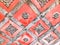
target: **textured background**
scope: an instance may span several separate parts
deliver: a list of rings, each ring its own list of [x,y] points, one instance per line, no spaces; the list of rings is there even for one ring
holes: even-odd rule
[[[0,0],[0,45],[60,45],[60,1],[58,0]]]

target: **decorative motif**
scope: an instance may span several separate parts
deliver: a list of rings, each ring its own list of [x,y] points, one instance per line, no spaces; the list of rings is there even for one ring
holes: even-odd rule
[[[3,9],[4,7],[4,11],[5,9],[8,13],[9,12],[16,6],[19,1],[20,0],[15,1],[17,0],[0,0],[0,5]]]
[[[22,28],[17,25],[10,20],[8,20],[4,26],[5,27],[2,27],[1,31],[2,31],[9,36],[12,38],[16,36],[22,29]],[[3,31],[3,30],[4,30],[5,31]]]
[[[14,16],[15,19],[17,19],[19,22],[21,22],[24,26],[27,26],[29,23],[32,22],[37,16],[35,12],[31,10],[30,6],[28,4],[23,4],[23,5]],[[27,8],[29,8],[27,9]],[[30,9],[28,10],[28,9]],[[23,16],[23,15],[25,15]],[[26,19],[27,18],[27,19]]]
[[[42,7],[51,0],[37,0],[38,2],[41,6]]]
[[[44,37],[42,38],[44,39],[42,39],[45,43],[50,45],[51,44],[58,39],[57,35],[53,32],[51,32]]]
[[[48,36],[45,40],[49,43],[54,40],[54,38],[51,34],[50,36]]]
[[[28,19],[28,15],[29,16],[27,13],[23,13],[22,16],[24,19]]]
[[[40,23],[35,29],[36,30],[39,35],[44,29]]]
[[[40,20],[36,22],[30,29],[32,32],[38,36],[39,36],[45,33],[45,31],[48,31],[49,30],[49,26],[48,26],[41,20]]]
[[[0,0],[0,45],[60,45],[60,7],[59,0]]]
[[[23,44],[28,45],[34,40],[33,37],[28,33],[26,32],[20,36],[18,40],[18,42],[22,43]]]
[[[31,0],[34,5],[36,5],[36,6],[42,14],[42,12],[43,12],[48,8],[54,3],[54,0],[34,0],[36,1],[32,0]]]
[[[57,14],[56,12],[53,17],[53,18],[57,19],[59,16],[58,12]]]
[[[50,21],[52,25],[55,25],[60,22],[60,12],[59,8],[60,6],[56,6],[55,8],[48,13],[47,13],[45,17]],[[58,9],[58,10],[57,11],[57,9]],[[54,17],[54,18],[53,19],[53,17]],[[57,20],[58,20],[58,21],[57,22]]]
[[[13,1],[14,0],[0,0],[0,2],[4,3],[8,8],[10,5]]]
[[[6,31],[8,31],[12,34],[18,30],[13,26],[10,24],[6,29]]]

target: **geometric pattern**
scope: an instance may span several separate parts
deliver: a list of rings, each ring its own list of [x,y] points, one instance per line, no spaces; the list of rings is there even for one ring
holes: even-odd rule
[[[9,31],[12,35],[15,31],[16,32],[17,29],[10,24],[6,29],[6,31]]]
[[[50,44],[58,39],[57,35],[55,34],[53,33],[55,32],[50,32],[52,33],[48,34],[42,39],[47,45]]]
[[[20,21],[24,26],[26,26],[33,20],[38,16],[35,14],[36,13],[31,10],[31,8],[29,7],[29,5],[26,4],[23,4],[23,6],[17,11],[17,13],[14,15],[14,18],[16,18],[17,20]],[[29,8],[27,9],[27,8]],[[28,10],[28,9],[30,9]],[[30,10],[30,11],[29,11]],[[17,16],[18,15],[18,16]],[[34,17],[33,17],[34,16]]]
[[[42,0],[44,1],[40,0],[34,0],[36,1],[32,0],[31,0],[33,4],[35,4],[37,8],[38,8],[40,12],[42,12],[47,9],[50,5],[52,5],[53,2],[54,4],[54,0]]]
[[[60,45],[60,0],[0,0],[0,45]]]

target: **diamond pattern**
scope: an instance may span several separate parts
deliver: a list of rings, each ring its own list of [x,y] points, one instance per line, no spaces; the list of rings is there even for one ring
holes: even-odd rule
[[[49,36],[45,39],[48,43],[52,41],[53,40],[54,40],[53,36],[51,35]]]
[[[18,26],[18,25],[15,24],[11,20],[8,20],[8,22],[4,25],[4,27],[0,30],[3,31],[5,34],[9,35],[10,37],[15,37],[15,35],[17,35],[23,29]],[[4,30],[4,31],[3,31]]]
[[[60,1],[58,0],[0,0],[0,45],[60,45]]]
[[[31,10],[31,8],[27,4],[25,4],[18,10],[18,12],[14,15],[14,18],[16,18],[18,21],[20,21],[24,26],[26,26],[38,16],[34,13],[34,11]],[[28,19],[26,19],[27,17]],[[27,9],[27,8],[29,8]],[[29,9],[29,10],[28,10]],[[17,15],[18,15],[18,16]],[[23,16],[24,15],[24,16]]]
[[[5,37],[1,35],[0,36],[0,45],[6,45],[9,41],[10,40]]]
[[[45,42],[47,43],[45,44],[50,44],[57,40],[58,39],[57,35],[53,32],[51,32],[45,36],[42,40]]]
[[[48,31],[49,29],[49,27],[41,20],[40,20],[36,22],[30,29],[32,32],[38,36],[40,36],[46,32],[44,31]]]
[[[53,2],[54,4],[54,0],[42,0],[44,1],[40,0],[34,0],[36,1],[32,0],[31,0],[33,4],[37,5],[36,6],[39,10],[41,12],[45,11],[46,9],[52,5]]]
[[[8,8],[9,6],[13,0],[0,0],[0,2],[4,3]]]
[[[59,18],[60,19],[60,10],[59,9],[60,6],[57,6],[52,11],[46,14],[46,18],[52,23],[52,25],[55,25],[60,22]],[[59,16],[57,16],[58,18],[56,18],[56,14],[59,15]],[[58,10],[57,9],[58,9]],[[55,16],[54,15],[55,15]],[[54,18],[53,18],[54,17]]]
[[[18,30],[13,26],[10,24],[6,29],[6,31],[10,32],[12,34]]]
[[[28,33],[26,31],[23,35],[22,34],[18,40],[18,42],[22,43],[23,45],[26,44],[26,45],[30,44],[33,40],[32,36]]]
[[[35,29],[38,33],[38,34],[45,29],[42,27],[43,26],[39,24]]]
[[[10,12],[19,1],[20,0],[15,1],[17,0],[0,0],[0,6],[6,10],[6,11]],[[12,5],[13,5],[13,6],[12,7]]]

